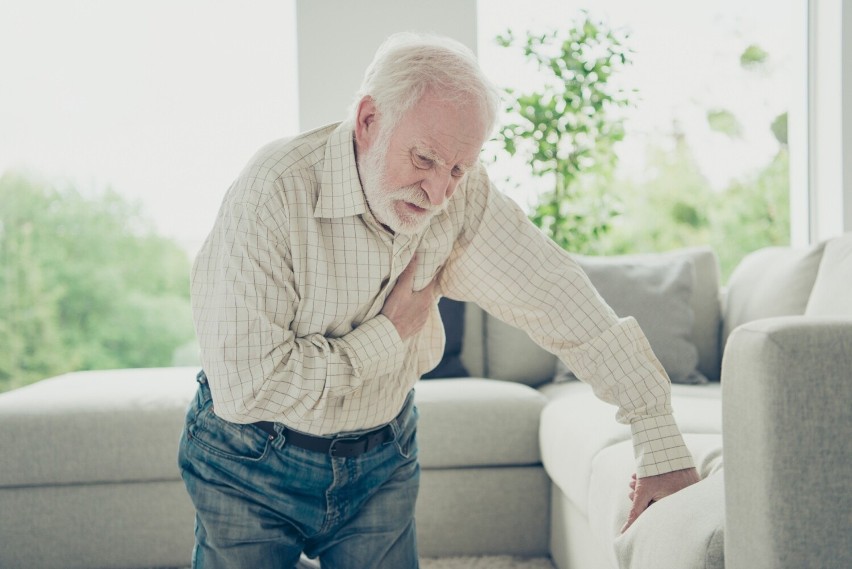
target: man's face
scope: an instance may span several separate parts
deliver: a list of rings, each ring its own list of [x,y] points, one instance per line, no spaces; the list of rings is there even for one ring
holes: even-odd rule
[[[466,172],[474,167],[486,135],[484,123],[475,109],[441,100],[427,93],[401,120],[391,132],[381,131],[359,160],[359,170],[368,205],[378,221],[397,233],[414,234],[424,230],[434,215],[443,210]]]

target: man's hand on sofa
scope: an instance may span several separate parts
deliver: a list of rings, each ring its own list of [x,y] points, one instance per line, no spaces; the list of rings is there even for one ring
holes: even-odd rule
[[[699,476],[695,468],[690,468],[638,479],[634,473],[631,480],[629,498],[633,503],[626,522],[620,531],[624,533],[643,512],[651,505],[659,500],[699,481]]]

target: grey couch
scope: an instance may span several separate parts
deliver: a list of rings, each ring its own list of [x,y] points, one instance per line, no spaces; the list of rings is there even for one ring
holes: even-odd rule
[[[769,248],[746,259],[720,294],[714,254],[703,248],[650,256],[581,261],[613,307],[645,291],[644,308],[652,308],[642,322],[673,379],[675,415],[702,473],[702,482],[651,507],[624,536],[617,531],[629,506],[627,486],[633,463],[628,427],[614,422],[615,408],[604,404],[523,334],[469,304],[465,309],[462,360],[472,378],[421,380],[416,395],[421,417],[419,440],[423,473],[416,519],[422,556],[474,554],[551,555],[559,569],[702,567],[852,567],[852,550],[845,536],[850,526],[850,381],[852,373],[852,234],[808,251]],[[174,567],[188,564],[192,544],[193,512],[174,463],[184,410],[195,389],[195,368],[76,372],[0,395],[0,568]]]

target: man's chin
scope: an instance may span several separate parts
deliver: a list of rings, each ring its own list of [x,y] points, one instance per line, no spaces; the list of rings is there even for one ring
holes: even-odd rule
[[[393,223],[388,225],[396,234],[413,235],[420,233],[428,227],[429,219],[413,221],[404,221],[396,218]]]
[[[395,216],[393,223],[388,225],[395,233],[407,235],[412,235],[420,233],[425,230],[428,226],[432,216],[430,214],[416,219],[403,219]]]
[[[433,217],[435,212],[414,206],[405,202],[396,203],[391,217],[394,218],[387,225],[396,233],[410,235],[422,232],[426,228]]]

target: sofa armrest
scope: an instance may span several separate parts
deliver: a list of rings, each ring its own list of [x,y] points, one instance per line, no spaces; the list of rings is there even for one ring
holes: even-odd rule
[[[852,399],[852,320],[794,316],[758,320],[737,328],[728,340],[722,367],[723,424],[726,500],[725,558],[728,569],[806,567],[852,567],[852,542],[848,537],[852,507],[852,440],[850,406]]]

